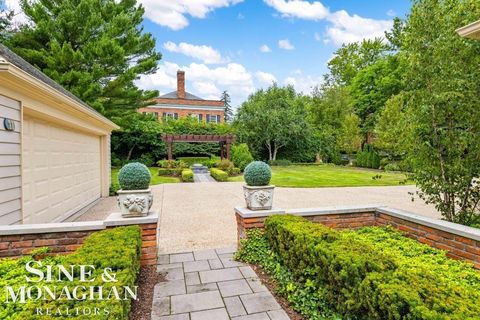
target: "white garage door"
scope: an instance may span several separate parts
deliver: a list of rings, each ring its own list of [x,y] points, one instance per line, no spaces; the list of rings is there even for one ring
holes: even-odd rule
[[[38,223],[51,222],[66,214],[77,212],[100,197],[101,191],[100,137],[88,134],[66,127],[35,118],[24,116],[23,127],[22,152],[22,165],[23,205],[24,223]]]

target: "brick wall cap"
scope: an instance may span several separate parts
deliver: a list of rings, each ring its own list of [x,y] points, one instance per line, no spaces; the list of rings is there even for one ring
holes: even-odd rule
[[[236,213],[240,215],[243,218],[247,218],[264,217],[273,215],[278,214],[284,214],[287,212],[283,209],[277,208],[273,208],[270,210],[258,210],[254,211],[244,207],[235,207],[234,209]]]
[[[312,216],[336,214],[342,214],[365,213],[374,213],[380,205],[375,205],[371,205],[351,206],[336,206],[315,208],[311,208],[291,209],[287,210],[288,215],[289,214],[301,216]]]
[[[12,225],[8,225],[0,226],[0,235],[12,235],[35,234],[65,232],[84,231],[101,230],[106,228],[103,221],[88,221],[86,222],[68,222],[56,223],[34,224]]]
[[[147,224],[158,223],[159,219],[159,215],[158,211],[151,211],[147,216],[143,217],[137,217],[123,218],[120,212],[116,212],[112,213],[105,219],[104,224],[107,227],[115,226],[132,225],[138,225]]]
[[[397,209],[386,207],[379,207],[376,211],[380,213],[386,214],[391,216],[396,217],[430,227],[467,238],[475,240],[480,241],[480,229],[470,227],[438,219],[421,216],[413,213]]]

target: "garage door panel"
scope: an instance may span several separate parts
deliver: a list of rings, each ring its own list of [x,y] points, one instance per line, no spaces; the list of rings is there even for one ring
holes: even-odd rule
[[[47,122],[43,120],[25,116],[24,121],[23,144],[23,177],[24,217],[25,223],[35,223],[50,222],[66,214],[74,213],[99,198],[101,193],[100,188],[100,138],[94,135],[90,135],[76,130]]]

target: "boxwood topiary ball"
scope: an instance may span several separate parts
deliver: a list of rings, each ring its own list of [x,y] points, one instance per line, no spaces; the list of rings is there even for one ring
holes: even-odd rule
[[[120,185],[122,190],[139,190],[148,189],[150,184],[151,176],[149,169],[143,164],[138,162],[135,162],[124,165],[119,172],[118,177],[118,181]]]
[[[268,185],[271,179],[272,174],[271,169],[269,165],[263,162],[259,161],[254,161],[247,166],[244,171],[244,178],[248,186],[264,186]]]

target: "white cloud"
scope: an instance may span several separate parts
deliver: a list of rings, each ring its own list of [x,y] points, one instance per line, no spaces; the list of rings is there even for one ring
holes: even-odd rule
[[[286,85],[292,85],[297,92],[302,92],[305,94],[310,94],[315,86],[317,86],[321,84],[323,80],[321,76],[304,75],[300,70],[296,70],[293,76],[290,76],[284,79],[283,84]]]
[[[288,39],[281,39],[283,40],[279,40],[278,43],[279,48],[287,50],[293,50],[295,48],[290,42]]]
[[[384,32],[392,27],[392,20],[379,20],[364,18],[354,14],[353,16],[349,15],[346,11],[340,10],[330,15],[327,19],[331,22],[333,26],[327,28],[327,35],[336,45],[340,45],[346,43],[358,42],[364,39],[372,39],[376,37],[384,38]]]
[[[347,43],[356,42],[365,39],[371,39],[377,37],[384,38],[384,32],[389,29],[393,24],[391,20],[379,20],[361,17],[355,14],[351,15],[344,10],[332,12],[319,1],[315,1],[311,2],[303,0],[264,0],[266,4],[274,8],[280,13],[282,17],[297,18],[307,20],[327,20],[331,25],[327,27],[326,36],[323,40],[324,43],[332,42],[338,46]],[[316,41],[320,41],[320,35],[316,33],[314,36]],[[391,10],[386,14],[394,16],[395,11]]]
[[[244,0],[164,0],[139,0],[145,8],[145,16],[150,20],[158,24],[174,30],[179,30],[185,28],[189,23],[187,16],[189,16],[202,19],[206,17],[208,13],[216,9],[233,5],[243,1]]]
[[[156,73],[149,75],[142,76],[136,83],[139,87],[146,89],[156,89],[164,93],[176,90],[176,74],[179,69],[184,70],[187,83],[186,90],[205,99],[219,99],[220,94],[223,90],[227,90],[230,94],[235,102],[241,102],[245,100],[248,95],[254,92],[255,88],[252,75],[243,65],[236,63],[229,63],[224,66],[210,67],[208,65],[199,63],[193,63],[183,66],[166,61],[159,65],[159,67]]]
[[[329,11],[321,2],[317,1],[311,2],[299,0],[264,0],[266,4],[272,7],[278,11],[283,17],[287,17],[298,18],[308,20],[320,20],[326,18],[329,13]]]
[[[263,53],[267,53],[271,52],[271,50],[268,45],[265,44],[260,47],[260,51]]]
[[[277,81],[276,77],[272,74],[265,72],[261,71],[257,71],[255,75],[260,84],[265,85],[270,85],[274,82],[278,82]]]
[[[202,61],[207,64],[216,64],[225,63],[226,61],[217,50],[209,46],[203,45],[195,45],[183,42],[178,44],[169,41],[169,42],[164,43],[163,47],[167,50],[171,52],[181,53],[182,54]]]
[[[9,10],[13,11],[14,13],[13,21],[12,21],[14,25],[19,25],[27,23],[29,20],[25,14],[23,12],[20,5],[20,1],[16,0],[5,0],[4,3],[5,7]]]
[[[397,15],[396,13],[393,9],[389,9],[391,10],[388,10],[386,14],[391,17],[395,17]]]

